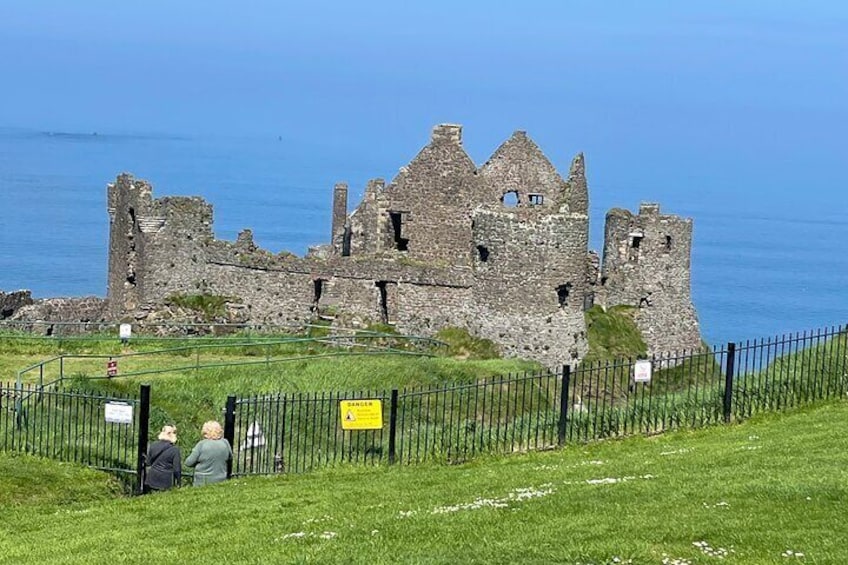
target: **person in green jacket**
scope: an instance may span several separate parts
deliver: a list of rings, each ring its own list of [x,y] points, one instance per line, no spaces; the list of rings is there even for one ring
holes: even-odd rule
[[[203,439],[196,444],[185,463],[188,467],[195,467],[193,485],[198,486],[220,482],[227,479],[227,462],[232,456],[232,449],[229,443],[223,436],[223,427],[216,421],[207,421],[202,428]]]

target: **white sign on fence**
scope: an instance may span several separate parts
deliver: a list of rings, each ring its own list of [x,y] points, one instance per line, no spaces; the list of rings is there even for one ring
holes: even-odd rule
[[[119,336],[121,340],[127,340],[131,338],[132,330],[132,325],[127,323],[122,323],[119,327]]]
[[[634,382],[640,383],[648,383],[651,381],[652,371],[651,360],[636,360],[634,367]]]
[[[105,405],[105,421],[110,423],[129,424],[133,423],[133,405],[121,402],[107,402]]]
[[[266,442],[264,435],[259,423],[253,422],[248,428],[245,440],[241,446],[241,449],[249,449],[264,446]]]

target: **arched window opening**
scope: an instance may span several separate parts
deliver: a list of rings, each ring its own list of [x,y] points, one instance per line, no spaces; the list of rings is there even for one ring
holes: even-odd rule
[[[501,202],[507,207],[515,207],[520,204],[520,200],[517,191],[508,191],[501,196]]]

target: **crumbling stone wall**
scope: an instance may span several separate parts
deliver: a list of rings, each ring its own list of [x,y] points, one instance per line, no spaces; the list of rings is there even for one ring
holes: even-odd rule
[[[696,313],[691,301],[690,286],[690,265],[692,230],[692,219],[661,214],[659,204],[642,203],[638,216],[622,209],[614,209],[607,213],[605,231],[605,243],[601,282],[604,303],[609,306],[621,304],[639,307],[635,320],[651,353],[656,353],[698,349],[701,345],[699,326]]]
[[[375,254],[397,255],[401,251],[406,260],[449,265],[469,265],[471,236],[470,213],[479,202],[482,190],[476,167],[462,146],[461,126],[446,124],[435,127],[431,140],[388,186],[383,186],[380,180],[369,183],[363,202],[352,214],[351,219],[354,228],[351,241],[352,255]]]
[[[474,302],[480,311],[473,326],[478,334],[500,344],[508,355],[537,359],[550,366],[581,358],[588,348],[583,308],[587,287],[584,273],[589,221],[582,215],[547,214],[531,209],[519,209],[509,212],[481,209],[475,213],[473,222],[476,250]]]
[[[350,215],[346,214],[348,186],[341,182],[334,187],[330,244],[315,247],[303,258],[285,252],[276,255],[257,247],[247,229],[233,243],[213,239],[211,206],[199,198],[153,198],[150,184],[123,174],[108,188],[110,221],[109,312],[114,319],[129,317],[141,320],[153,315],[172,295],[205,293],[229,297],[243,318],[251,322],[300,325],[329,317],[344,325],[393,324],[401,332],[430,335],[447,326],[461,326],[496,342],[507,355],[531,358],[550,366],[580,359],[587,349],[584,309],[596,302],[604,305],[648,303],[637,320],[653,348],[675,348],[699,338],[688,288],[691,221],[658,214],[660,210],[647,207],[636,217],[619,210],[609,215],[603,267],[588,246],[588,192],[583,155],[576,156],[565,180],[525,132],[516,132],[478,169],[463,148],[461,126],[446,123],[435,127],[430,141],[388,186],[381,178],[368,182],[363,199]],[[629,233],[641,229],[645,246],[634,256]],[[670,248],[654,247],[672,237]],[[689,312],[683,321],[670,313]]]
[[[522,131],[517,131],[507,141],[502,144],[478,172],[485,181],[486,198],[479,202],[484,205],[496,202],[507,204],[506,197],[511,195],[515,208],[531,208],[553,212],[588,215],[588,193],[585,177],[582,154],[578,155],[572,163],[568,181],[563,180],[552,164],[533,141]]]
[[[202,290],[206,247],[214,240],[212,229],[212,207],[200,198],[169,197],[153,200],[151,184],[123,173],[107,188],[110,224],[109,274],[107,296],[110,313],[116,320],[148,303],[162,303],[172,292],[196,292]]]
[[[106,321],[106,301],[102,298],[90,296],[88,297],[73,297],[38,299],[17,309],[9,320],[15,323],[15,327],[28,331],[48,335],[64,335],[76,333],[84,333],[90,322],[96,328],[100,327],[98,323]]]

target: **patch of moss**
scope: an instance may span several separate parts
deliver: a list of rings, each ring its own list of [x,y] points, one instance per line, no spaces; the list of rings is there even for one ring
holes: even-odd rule
[[[458,358],[467,359],[498,359],[501,355],[496,344],[488,339],[483,339],[473,336],[465,328],[449,327],[441,330],[435,335],[435,339],[444,342],[448,344],[448,355]]]
[[[172,294],[166,301],[168,304],[194,311],[202,315],[204,321],[210,322],[225,317],[226,313],[226,303],[232,301],[233,298],[225,296],[204,293],[202,294]]]

